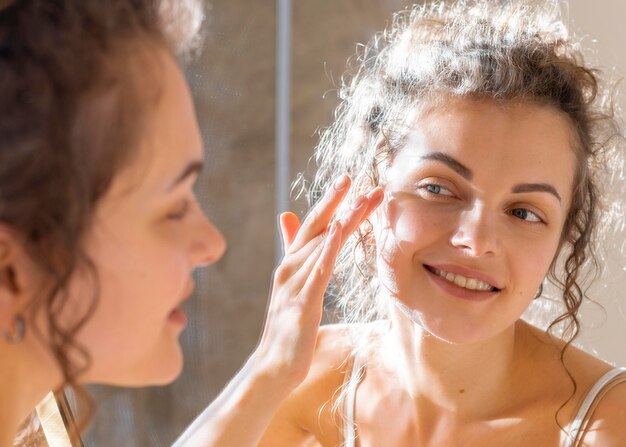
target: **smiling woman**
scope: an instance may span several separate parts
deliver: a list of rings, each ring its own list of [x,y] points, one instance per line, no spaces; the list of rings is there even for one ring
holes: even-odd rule
[[[471,343],[490,338],[512,326],[535,295],[555,257],[570,201],[576,159],[570,145],[570,128],[565,118],[550,109],[521,102],[503,107],[490,101],[449,98],[444,106],[421,117],[413,130],[409,130],[402,148],[394,158],[384,175],[388,199],[375,225],[375,236],[380,257],[379,268],[394,271],[393,279],[380,276],[387,295],[394,302],[400,302],[418,314],[422,329],[442,340],[452,343]],[[466,299],[471,305],[480,303],[480,308],[467,308],[468,302],[450,301],[449,296]]]
[[[585,278],[596,273],[597,224],[605,207],[601,186],[611,175],[611,167],[623,161],[622,140],[597,71],[584,64],[577,41],[567,34],[556,3],[482,1],[428,2],[396,14],[391,26],[364,46],[344,80],[335,122],[323,133],[315,154],[319,167],[310,192],[314,198],[339,171],[354,177],[354,193],[377,185],[383,187],[386,199],[357,237],[351,239],[339,257],[333,293],[340,323],[322,328],[309,376],[283,403],[260,444],[271,447],[320,444],[324,446],[475,446],[496,445],[519,446],[622,446],[626,433],[620,418],[626,408],[626,373],[570,345],[579,331],[578,310],[586,298]],[[520,319],[527,306],[541,296],[546,279],[558,285],[563,311],[546,333]]]

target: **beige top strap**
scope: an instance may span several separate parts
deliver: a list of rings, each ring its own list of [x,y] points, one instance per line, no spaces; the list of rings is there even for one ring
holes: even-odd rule
[[[349,380],[347,386],[347,390],[345,410],[344,437],[344,447],[355,447],[356,443],[355,413],[356,397],[357,388],[361,379],[361,363],[358,355],[355,355],[354,358]]]
[[[580,406],[577,414],[570,426],[566,447],[572,447],[581,446],[582,440],[586,431],[589,422],[598,404],[607,392],[613,387],[618,384],[626,381],[626,368],[614,368],[599,379],[591,389]]]

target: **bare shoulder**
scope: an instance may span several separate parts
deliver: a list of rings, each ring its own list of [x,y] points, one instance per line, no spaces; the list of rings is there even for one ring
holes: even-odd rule
[[[565,346],[565,342],[549,335],[544,331],[527,323],[523,323],[529,333],[539,347],[534,352],[544,365],[552,365],[553,369],[560,372],[554,375],[559,381],[570,374],[576,383],[576,387],[579,392],[585,395],[597,380],[604,374],[613,369],[612,365],[597,357],[579,348],[572,344],[565,348],[563,362],[561,360],[561,354]]]
[[[573,345],[567,348],[563,364],[560,360],[560,354],[564,346],[564,342],[556,340],[540,330],[529,325],[530,332],[536,339],[542,347],[544,358],[551,358],[544,364],[553,364],[548,370],[552,370],[555,374],[545,374],[545,378],[551,376],[552,380],[551,386],[553,390],[562,389],[560,399],[571,397],[563,410],[563,418],[561,422],[570,427],[582,403],[598,380],[612,370],[614,366],[595,356]],[[584,436],[584,447],[591,447],[600,446],[604,447],[621,446],[626,445],[626,380],[610,388],[601,398],[591,417],[587,431]],[[575,383],[577,389],[572,397],[572,378]],[[571,373],[571,379],[566,375]]]
[[[626,445],[626,380],[622,382],[612,386],[600,400],[595,410],[591,416],[588,429],[584,437],[584,445],[589,446],[615,447]]]
[[[587,431],[584,436],[584,446],[613,447],[626,445],[626,381],[612,386],[602,395],[590,419]],[[577,412],[580,405],[599,379],[615,367],[598,358],[574,346],[569,354],[572,373],[577,382],[579,389],[576,408]]]
[[[311,367],[305,380],[285,400],[274,417],[260,445],[265,446],[284,446],[335,445],[340,438],[340,417],[333,405],[337,396],[351,367],[352,339],[351,335],[353,327],[349,325],[325,325],[320,328]]]

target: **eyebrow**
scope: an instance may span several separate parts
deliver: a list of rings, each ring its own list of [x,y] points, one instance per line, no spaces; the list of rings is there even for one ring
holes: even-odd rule
[[[432,160],[440,162],[448,166],[467,180],[470,181],[473,177],[473,172],[467,167],[449,155],[441,152],[432,152],[421,157],[422,160]],[[542,192],[551,194],[559,200],[559,202],[562,202],[561,197],[553,185],[545,183],[529,183],[527,184],[520,184],[513,187],[511,191],[514,193]]]
[[[469,181],[472,179],[473,175],[472,171],[464,165],[450,156],[441,152],[432,152],[421,157],[421,160],[432,160],[440,162],[446,165],[455,171],[467,180]]]
[[[543,183],[537,183],[535,184],[520,184],[513,187],[511,192],[515,193],[542,192],[551,194],[557,198],[561,203],[562,200],[555,187],[549,184]]]
[[[195,175],[199,175],[199,174],[203,169],[204,165],[203,161],[199,160],[194,160],[185,167],[185,168],[172,184],[167,188],[168,193],[178,185],[184,181],[191,176]]]

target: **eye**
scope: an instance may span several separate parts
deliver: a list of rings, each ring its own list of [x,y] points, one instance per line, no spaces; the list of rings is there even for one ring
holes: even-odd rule
[[[510,211],[511,215],[521,220],[533,223],[544,223],[544,221],[535,213],[527,209],[523,208],[515,208]]]
[[[167,215],[167,218],[171,220],[180,220],[184,219],[188,212],[190,207],[190,200],[186,199],[182,201],[181,202],[175,210]]]
[[[424,190],[428,193],[433,195],[442,196],[448,196],[453,198],[454,194],[444,187],[440,185],[436,184],[426,184],[419,187]]]

